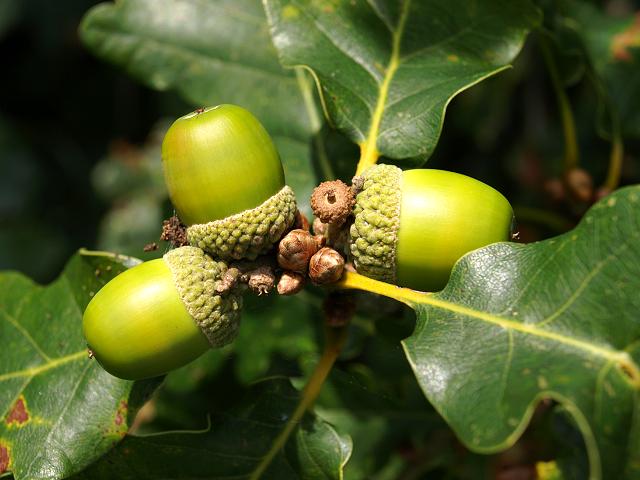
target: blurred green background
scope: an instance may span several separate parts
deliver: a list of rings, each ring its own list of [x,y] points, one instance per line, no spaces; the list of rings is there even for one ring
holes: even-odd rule
[[[128,239],[148,238],[149,242],[157,240],[160,220],[171,210],[164,200],[163,187],[156,193],[153,179],[160,175],[160,159],[154,146],[153,130],[159,119],[179,116],[190,109],[171,93],[161,94],[141,86],[109,65],[93,57],[81,44],[76,31],[84,13],[97,2],[85,0],[54,2],[43,0],[0,0],[0,58],[2,62],[0,83],[0,269],[15,269],[23,272],[40,282],[49,282],[59,273],[67,259],[80,247],[118,249],[142,256],[142,244],[137,251],[129,251]]]

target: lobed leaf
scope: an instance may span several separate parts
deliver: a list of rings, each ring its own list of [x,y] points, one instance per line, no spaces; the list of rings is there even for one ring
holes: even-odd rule
[[[574,230],[556,238],[527,245],[500,243],[471,253],[458,263],[445,290],[435,295],[420,294],[411,301],[418,316],[415,332],[402,343],[419,382],[429,399],[469,448],[482,452],[495,452],[513,444],[525,428],[537,403],[544,398],[556,399],[570,413],[583,435],[587,448],[593,478],[636,478],[640,472],[637,419],[640,384],[640,322],[636,313],[640,307],[640,187],[630,187],[618,191],[593,207]]]
[[[36,479],[63,478],[81,470],[106,452],[124,436],[128,428],[128,418],[137,408],[142,400],[142,392],[155,385],[154,381],[135,383],[118,379],[105,372],[96,362],[89,359],[81,329],[82,315],[87,303],[98,289],[117,274],[138,261],[132,258],[97,252],[82,252],[72,258],[59,278],[49,286],[40,286],[18,273],[0,273],[0,338],[3,346],[0,352],[0,474],[10,471],[17,480],[25,478]]]
[[[394,298],[412,307],[417,315],[415,331],[403,343],[407,357],[423,390],[432,404],[469,448],[479,453],[491,453],[507,449],[521,436],[540,399],[554,399],[570,415],[584,438],[591,470],[590,478],[637,478],[640,474],[639,426],[640,358],[640,295],[640,185],[618,190],[592,207],[574,230],[555,238],[530,244],[497,243],[470,253],[456,263],[447,287],[439,293],[431,294],[395,287],[351,273],[342,280],[343,288],[361,288]]]
[[[274,42],[284,66],[307,66],[316,78],[326,112],[333,124],[360,145],[366,162],[373,163],[379,154],[396,159],[419,157],[419,164],[433,152],[441,130],[446,106],[457,93],[506,68],[519,52],[527,32],[538,23],[539,11],[527,0],[495,0],[480,2],[437,0],[423,2],[407,0],[373,0],[365,2],[292,0],[264,0]]]

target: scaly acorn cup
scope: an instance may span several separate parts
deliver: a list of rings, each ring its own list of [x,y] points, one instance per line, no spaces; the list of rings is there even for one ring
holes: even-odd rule
[[[508,201],[496,190],[481,182],[461,174],[433,169],[402,170],[394,166],[379,164],[364,172],[362,189],[357,196],[354,210],[355,220],[350,229],[350,252],[357,271],[366,276],[402,286],[425,291],[441,290],[446,284],[452,268],[457,260],[470,251],[493,243],[510,239],[513,220],[513,211]]]
[[[269,250],[294,223],[296,210],[295,196],[291,188],[285,185],[283,167],[272,140],[260,122],[249,111],[234,105],[222,105],[194,111],[176,120],[166,133],[162,147],[163,170],[170,197],[179,217],[187,226],[187,239],[191,245],[199,247],[215,257],[225,260],[246,258],[253,259]]]
[[[89,348],[102,367],[116,377],[133,380],[157,376],[184,365],[198,357],[209,348],[224,346],[235,339],[239,327],[242,298],[238,289],[219,294],[216,289],[228,267],[224,262],[214,260],[196,247],[187,246],[170,251],[161,258],[143,263],[123,272],[108,283],[92,298],[83,315],[83,331]]]

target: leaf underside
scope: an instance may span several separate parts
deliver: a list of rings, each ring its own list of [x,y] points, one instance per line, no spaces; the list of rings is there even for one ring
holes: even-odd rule
[[[447,287],[436,295],[416,295],[413,304],[418,316],[415,332],[403,342],[407,356],[422,388],[435,407],[471,449],[482,452],[494,452],[512,445],[526,426],[538,401],[545,397],[560,402],[570,414],[582,433],[587,449],[593,478],[639,478],[640,470],[638,391],[640,387],[640,294],[640,186],[621,189],[592,207],[575,229],[559,237],[527,245],[500,243],[476,251],[463,258],[455,267]]]

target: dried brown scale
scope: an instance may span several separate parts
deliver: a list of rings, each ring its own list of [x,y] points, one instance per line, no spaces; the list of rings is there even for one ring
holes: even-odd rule
[[[216,293],[222,294],[229,291],[235,287],[240,279],[240,272],[238,268],[234,267],[230,267],[225,273],[221,281],[217,284],[215,289]]]
[[[351,213],[355,204],[355,197],[354,192],[351,187],[339,180],[324,182],[314,189],[311,198],[311,207],[315,216],[319,218],[323,223],[332,224],[342,224]]]
[[[189,245],[186,233],[186,225],[183,224],[178,217],[175,215],[163,221],[162,232],[160,236],[160,240],[169,241],[173,246],[178,247]]]
[[[306,273],[310,259],[319,249],[318,240],[307,231],[299,229],[295,229],[290,232],[279,242],[277,259],[278,263],[283,269],[301,273]]]
[[[285,271],[281,276],[278,282],[277,287],[278,294],[283,295],[292,295],[296,294],[301,291],[304,286],[305,282],[305,278],[302,274],[295,272],[289,271]]]
[[[158,246],[156,242],[152,242],[147,244],[143,247],[143,251],[145,252],[149,252],[154,251],[158,249]]]
[[[300,229],[308,231],[310,230],[310,225],[309,221],[305,215],[299,210],[298,211],[297,209],[295,218],[294,229]]]
[[[313,224],[313,233],[316,235],[320,235],[324,236],[326,233],[328,228],[328,224],[322,222],[319,218],[315,218]]]
[[[352,185],[351,187],[354,194],[355,195],[356,195],[362,190],[364,186],[365,178],[364,176],[354,176],[352,179]]]
[[[333,249],[328,247],[323,247],[312,257],[309,263],[309,276],[314,283],[318,285],[323,285],[337,282],[341,277],[344,269],[345,263],[344,259],[340,253]]]

